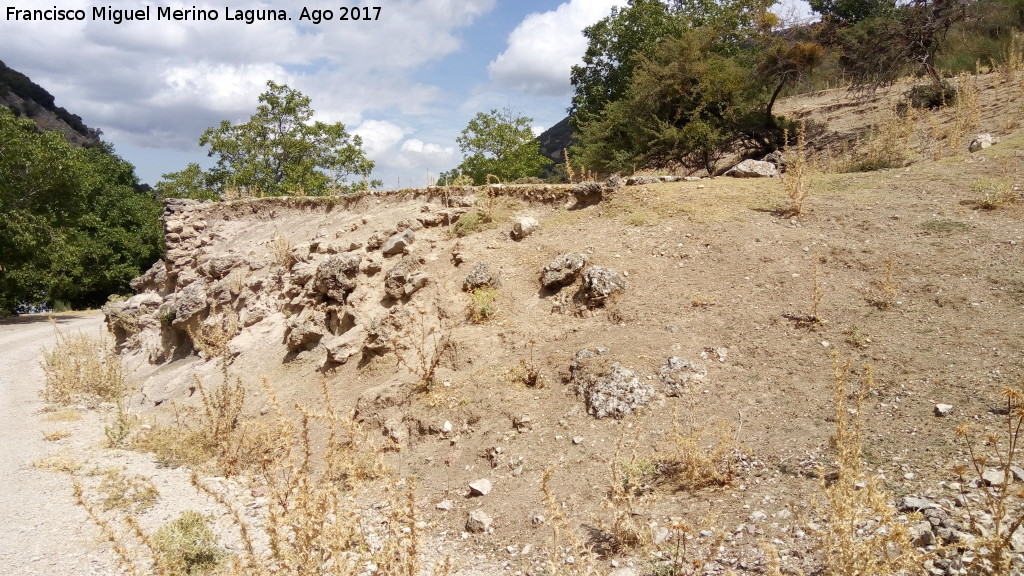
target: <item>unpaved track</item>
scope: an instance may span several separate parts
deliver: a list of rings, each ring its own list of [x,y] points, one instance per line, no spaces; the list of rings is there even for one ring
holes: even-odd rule
[[[40,364],[42,348],[54,345],[55,336],[53,328],[45,316],[20,317],[11,322],[0,323],[0,574],[13,576],[32,575],[70,576],[75,575],[119,575],[113,555],[99,542],[98,530],[88,520],[84,511],[74,503],[69,475],[36,468],[32,462],[48,455],[65,452],[73,456],[87,449],[95,440],[79,433],[57,444],[43,440],[44,432],[56,429],[70,429],[81,422],[47,422],[40,413],[44,405],[39,395],[45,377]],[[102,327],[102,315],[94,312],[57,317],[57,324],[62,331],[98,332]]]

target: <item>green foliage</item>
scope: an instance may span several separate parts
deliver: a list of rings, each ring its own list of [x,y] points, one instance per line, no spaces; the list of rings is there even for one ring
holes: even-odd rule
[[[658,45],[665,39],[681,33],[683,29],[681,20],[674,16],[673,9],[661,0],[630,0],[625,8],[614,7],[609,16],[584,29],[583,34],[588,40],[588,47],[583,57],[583,65],[572,66],[571,81],[575,91],[570,112],[577,127],[588,121],[595,119],[608,103],[622,99],[628,90],[633,73],[640,59],[653,54]]]
[[[186,510],[175,520],[161,528],[153,538],[155,562],[158,573],[175,576],[207,574],[214,570],[227,554],[216,546],[216,537],[207,525],[206,518],[194,511]]]
[[[360,137],[349,134],[341,122],[330,124],[312,120],[313,114],[309,98],[297,90],[268,81],[268,90],[260,95],[256,113],[247,122],[235,125],[223,120],[219,127],[207,129],[198,142],[210,148],[209,155],[218,157],[217,164],[207,178],[221,187],[220,191],[231,188],[256,196],[287,195],[322,195],[336,191],[347,192],[360,186],[347,184],[348,177],[354,175],[367,177],[375,164],[365,157]],[[187,176],[188,169],[171,175],[166,187],[190,190],[195,181]]]
[[[897,3],[893,0],[809,0],[808,2],[813,10],[826,19],[835,22],[849,24],[880,16],[894,11]]]
[[[577,129],[586,123],[596,121],[607,105],[626,97],[636,70],[645,59],[651,58],[665,41],[679,37],[689,29],[703,28],[714,32],[716,51],[723,54],[734,55],[747,43],[751,32],[766,28],[767,8],[773,3],[765,0],[675,0],[668,2],[661,0],[629,0],[625,8],[613,8],[609,16],[584,29],[583,34],[588,40],[588,47],[583,57],[583,64],[572,67],[571,80],[574,90],[570,114]]]
[[[491,109],[489,113],[479,113],[470,121],[457,140],[461,150],[465,156],[457,170],[461,174],[470,176],[477,185],[486,184],[490,176],[496,177],[502,182],[533,176],[540,176],[545,168],[551,161],[539,153],[540,144],[534,137],[531,127],[532,119],[518,114],[508,108],[501,111]]]
[[[723,55],[715,51],[716,34],[713,30],[701,28],[686,31],[680,37],[666,41],[652,59],[644,59],[634,74],[629,90],[625,97],[608,105],[599,120],[584,123],[580,132],[581,147],[578,156],[587,167],[601,171],[631,171],[635,165],[662,165],[677,161],[703,167],[712,172],[725,147],[751,131],[764,117],[759,113],[767,97],[766,87],[739,58]]]
[[[9,110],[0,107],[0,309],[13,310],[21,305],[50,304],[62,299],[73,306],[99,305],[106,301],[108,294],[128,291],[128,282],[154,261],[161,252],[160,206],[151,195],[137,193],[134,187],[138,182],[132,166],[120,158],[106,145],[90,148],[73,148],[60,133],[39,133],[32,122],[16,118]]]
[[[457,237],[464,237],[482,231],[486,225],[493,220],[482,211],[477,209],[469,212],[461,216],[452,227],[452,234]]]
[[[215,201],[220,199],[219,194],[215,191],[219,186],[213,174],[206,172],[196,163],[190,163],[185,169],[178,172],[163,174],[163,180],[156,184],[155,189],[157,196],[163,198],[184,198],[198,200],[211,200]]]

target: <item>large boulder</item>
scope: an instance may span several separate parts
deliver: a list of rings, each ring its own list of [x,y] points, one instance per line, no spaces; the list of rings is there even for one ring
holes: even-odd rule
[[[541,283],[544,288],[553,289],[559,288],[574,283],[587,261],[587,256],[583,254],[566,253],[559,256],[543,268],[541,276]]]
[[[779,177],[778,170],[775,164],[770,162],[748,159],[737,164],[724,173],[725,176],[748,178]]]
[[[582,296],[584,303],[590,306],[602,306],[608,298],[614,294],[625,290],[628,286],[624,277],[617,272],[600,266],[592,266],[583,271]]]
[[[340,302],[344,302],[347,295],[356,288],[356,277],[359,271],[361,258],[358,254],[345,253],[328,256],[317,268],[315,275],[315,285],[318,292]]]

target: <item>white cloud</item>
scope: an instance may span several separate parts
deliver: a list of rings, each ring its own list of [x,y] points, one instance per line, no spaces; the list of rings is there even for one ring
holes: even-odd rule
[[[406,131],[396,124],[387,121],[367,120],[360,124],[358,128],[351,131],[361,137],[364,149],[369,157],[375,158],[391,150],[405,136]]]
[[[622,0],[572,0],[560,5],[553,11],[529,14],[510,34],[507,49],[488,65],[490,78],[500,86],[540,95],[563,95],[569,92],[571,67],[580,62],[588,44],[581,30],[608,15],[613,5],[622,5]]]

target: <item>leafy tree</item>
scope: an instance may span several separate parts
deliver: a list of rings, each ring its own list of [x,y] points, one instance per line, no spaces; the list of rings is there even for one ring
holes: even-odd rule
[[[0,310],[13,311],[21,306],[64,301],[76,306],[101,304],[110,293],[127,292],[129,281],[156,260],[161,251],[160,205],[152,196],[134,191],[138,182],[132,166],[114,154],[109,145],[74,149],[61,134],[55,132],[39,133],[31,121],[16,118],[9,110],[0,107]]]
[[[943,90],[943,84],[935,65],[937,56],[942,50],[947,32],[955,25],[971,16],[971,8],[980,4],[979,0],[909,0],[897,2],[893,0],[813,0],[810,5],[826,19],[825,42],[841,50],[840,63],[855,84],[874,87],[891,83],[914,67],[921,67],[939,91]]]
[[[635,72],[625,97],[609,104],[599,120],[584,123],[580,136],[580,155],[586,166],[602,171],[630,172],[638,166],[667,164],[677,162],[703,167],[712,173],[725,147],[746,137],[756,136],[763,123],[763,103],[767,98],[767,86],[752,68],[737,58],[716,52],[716,31],[706,28],[686,30],[681,36],[664,42],[653,58],[643,60]]]
[[[504,182],[532,176],[540,176],[551,160],[540,154],[540,143],[535,139],[531,128],[532,118],[521,116],[509,109],[500,111],[493,109],[488,113],[478,113],[456,139],[465,158],[456,171],[444,176],[469,175],[476,185],[485,184],[489,174]]]
[[[366,177],[373,169],[374,163],[365,157],[360,137],[349,135],[342,123],[327,124],[319,121],[312,122],[313,112],[310,99],[297,90],[268,81],[268,90],[260,95],[257,111],[247,122],[237,125],[223,120],[219,127],[207,129],[199,140],[200,144],[210,148],[209,155],[218,157],[217,165],[211,173],[214,182],[223,187],[239,188],[255,195],[284,195],[298,193],[321,195],[335,189],[351,191],[346,179],[353,175]],[[171,180],[191,182],[189,174],[176,173]]]
[[[595,120],[607,104],[626,97],[634,71],[643,59],[652,57],[663,42],[681,36],[686,29],[700,28],[712,31],[715,37],[715,48],[718,53],[734,55],[750,42],[749,33],[766,27],[765,17],[772,0],[629,0],[625,8],[613,8],[610,15],[583,30],[589,46],[583,57],[583,64],[572,68],[571,77],[574,94],[569,112],[575,128],[579,129],[586,122]]]
[[[162,174],[163,180],[157,183],[155,187],[156,194],[161,198],[183,198],[199,200],[218,200],[219,196],[216,190],[220,187],[214,174],[203,171],[198,163],[190,163],[186,168],[178,172]]]
[[[584,29],[583,34],[588,40],[588,47],[583,57],[583,66],[572,66],[571,81],[575,91],[570,110],[574,123],[577,127],[595,118],[606,105],[623,97],[628,89],[633,72],[640,58],[651,55],[662,41],[681,32],[683,28],[681,20],[676,17],[672,6],[660,0],[629,0],[625,8],[614,7],[609,16]]]

